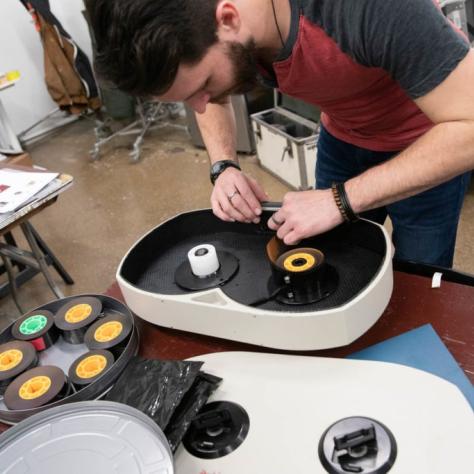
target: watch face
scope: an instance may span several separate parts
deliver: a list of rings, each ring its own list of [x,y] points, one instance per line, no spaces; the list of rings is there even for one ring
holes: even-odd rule
[[[221,171],[220,172],[222,163],[218,162],[212,165],[210,173],[210,178],[213,185],[215,181],[219,175]]]
[[[210,176],[212,184],[214,184],[219,175],[226,169],[229,167],[233,167],[239,169],[240,171],[240,166],[235,162],[231,160],[224,160],[214,163],[211,167]]]
[[[217,162],[213,164],[211,168],[211,174],[215,175],[215,174],[219,173],[222,168],[222,162]]]

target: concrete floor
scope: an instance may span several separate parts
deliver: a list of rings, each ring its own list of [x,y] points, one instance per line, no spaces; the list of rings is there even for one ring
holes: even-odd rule
[[[186,132],[175,128],[163,128],[152,131],[145,140],[141,162],[130,164],[127,147],[132,141],[133,137],[121,137],[108,145],[99,161],[90,162],[88,152],[94,142],[93,126],[91,122],[80,120],[62,129],[29,149],[35,164],[74,176],[76,184],[61,195],[57,202],[32,219],[32,223],[75,280],[72,286],[66,286],[52,269],[55,280],[66,295],[104,292],[115,280],[115,273],[120,261],[130,246],[146,232],[165,220],[185,210],[209,207],[211,185],[208,178],[209,166],[206,152],[193,147]],[[474,185],[466,199],[459,228],[455,262],[455,269],[474,274]],[[273,200],[280,200],[288,188],[260,168],[255,156],[242,156],[240,160],[244,170],[252,175],[262,184]],[[21,302],[26,309],[32,309],[53,299],[53,295],[42,275],[38,275],[20,288]],[[9,296],[0,300],[0,329],[20,315]],[[18,231],[13,231],[20,244],[26,246]]]

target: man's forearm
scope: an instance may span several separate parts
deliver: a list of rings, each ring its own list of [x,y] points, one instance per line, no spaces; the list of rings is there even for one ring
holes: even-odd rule
[[[408,148],[390,161],[372,168],[347,182],[346,189],[351,205],[355,212],[361,212],[379,207],[414,195],[437,185],[474,168],[474,121],[467,120],[437,124],[429,131]]]
[[[221,160],[228,159],[237,161],[236,148],[236,127],[234,114],[231,102],[224,104],[208,104],[204,114],[196,114],[196,118],[201,132],[202,137],[210,158],[211,163]]]
[[[211,169],[211,180],[214,185],[211,195],[211,203],[214,214],[223,221],[232,222],[252,222],[256,224],[260,221],[261,207],[260,202],[269,198],[258,183],[253,178],[226,163],[221,167],[217,166],[217,170]],[[197,116],[198,123],[212,164],[222,160],[232,160],[237,162],[236,145],[236,125],[232,106],[230,102],[225,104],[207,104],[205,113]]]

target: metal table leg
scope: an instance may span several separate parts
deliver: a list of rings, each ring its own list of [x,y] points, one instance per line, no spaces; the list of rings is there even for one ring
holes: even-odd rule
[[[11,231],[7,231],[3,236],[5,240],[6,243],[12,246],[17,247],[17,244]],[[20,271],[24,270],[25,266],[22,264],[13,260],[11,262],[14,267],[15,265],[18,269],[18,271]]]
[[[74,284],[74,280],[72,278],[58,259],[55,255],[43,240],[32,224],[28,220],[25,224],[29,227],[31,231],[37,242],[40,249],[44,254],[50,258],[51,263],[66,284],[70,285]]]
[[[16,280],[16,278],[14,274],[12,265],[10,259],[2,254],[0,254],[2,260],[4,264],[8,277],[11,293],[13,299],[17,307],[21,314],[25,313],[24,312],[19,302],[18,291]]]
[[[44,255],[41,251],[30,227],[27,222],[20,223],[20,225],[25,236],[27,240],[33,254],[38,263],[43,274],[51,289],[58,299],[65,297],[61,291],[57,286],[51,276],[49,272],[48,266]]]

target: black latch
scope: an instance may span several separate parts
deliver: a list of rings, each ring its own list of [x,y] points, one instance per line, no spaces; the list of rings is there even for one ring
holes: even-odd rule
[[[359,464],[362,460],[375,457],[378,451],[376,437],[375,428],[372,424],[370,427],[360,429],[356,431],[335,437],[334,436],[335,456],[342,469],[347,472],[358,473],[364,473],[364,468]]]
[[[320,461],[329,474],[361,473],[366,474],[386,474],[394,464],[397,453],[395,438],[389,429],[379,421],[366,417],[357,416],[344,418],[332,424],[324,433],[320,439],[318,450]]]
[[[340,436],[334,438],[335,447],[337,451],[341,450],[346,449],[365,444],[376,439],[375,433],[375,429],[373,425],[366,429],[362,429]]]

